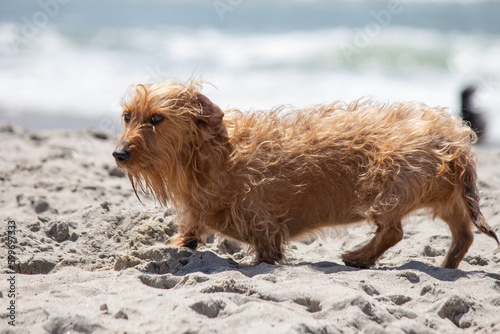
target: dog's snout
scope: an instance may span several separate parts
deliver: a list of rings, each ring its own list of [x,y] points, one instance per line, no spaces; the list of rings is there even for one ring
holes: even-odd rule
[[[118,148],[112,154],[115,159],[116,162],[120,164],[124,164],[130,157],[130,151],[127,150],[122,148]]]

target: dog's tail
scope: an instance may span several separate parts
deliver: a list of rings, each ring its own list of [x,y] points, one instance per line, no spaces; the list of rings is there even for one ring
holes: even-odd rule
[[[474,224],[480,231],[489,236],[495,239],[498,245],[500,251],[500,243],[498,238],[495,232],[491,226],[487,223],[480,209],[479,202],[479,193],[478,189],[476,185],[476,175],[474,167],[472,164],[469,164],[466,169],[464,175],[463,185],[464,197],[471,216],[472,220]]]

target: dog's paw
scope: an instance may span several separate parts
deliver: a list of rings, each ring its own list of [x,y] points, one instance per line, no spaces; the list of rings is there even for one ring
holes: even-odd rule
[[[198,241],[193,239],[194,240],[189,240],[185,241],[185,242],[183,246],[184,247],[186,247],[194,250],[196,249],[198,245]]]
[[[361,269],[368,269],[372,266],[370,265],[361,263],[357,263],[349,261],[343,260],[344,264],[347,266],[353,267]]]
[[[198,241],[195,239],[188,239],[182,236],[178,235],[177,235],[173,237],[173,239],[168,243],[171,245],[178,247],[186,247],[194,250],[196,249],[198,245]]]

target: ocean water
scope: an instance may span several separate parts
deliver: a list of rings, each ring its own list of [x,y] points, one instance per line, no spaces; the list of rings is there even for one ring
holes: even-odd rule
[[[119,121],[121,99],[131,84],[194,78],[206,81],[204,92],[222,108],[267,109],[280,104],[289,104],[296,107],[339,100],[349,101],[366,96],[382,102],[419,101],[429,105],[449,107],[450,113],[458,113],[460,89],[471,83],[479,87],[474,102],[488,120],[489,127],[486,143],[500,146],[500,1],[407,1],[247,0],[144,0],[54,0],[22,1],[0,0],[0,120],[13,122],[31,128],[78,128],[92,126],[114,131]]]

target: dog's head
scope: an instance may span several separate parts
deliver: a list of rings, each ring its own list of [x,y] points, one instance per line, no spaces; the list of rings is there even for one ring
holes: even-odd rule
[[[122,117],[124,128],[124,132],[115,149],[113,156],[118,166],[126,170],[134,188],[136,183],[147,193],[153,192],[162,202],[166,202],[166,195],[162,194],[169,175],[173,171],[184,168],[183,164],[192,158],[192,149],[225,132],[225,128],[222,120],[224,115],[220,108],[198,90],[199,85],[193,82],[185,84],[164,82],[155,84],[139,85],[134,87],[127,102],[123,103],[123,112]]]

